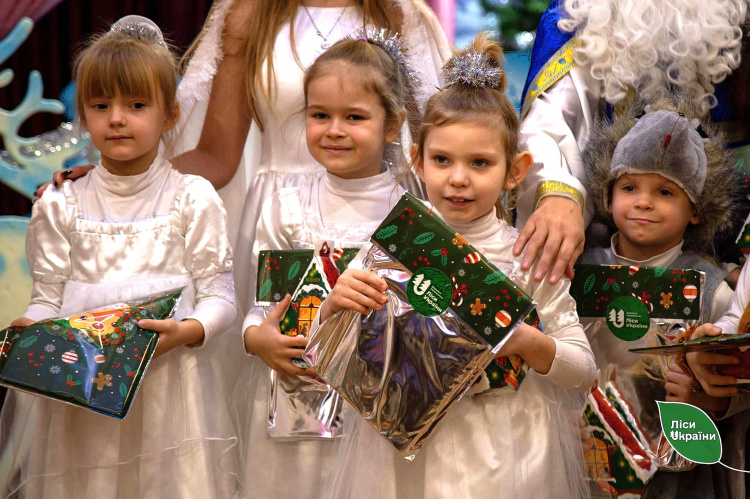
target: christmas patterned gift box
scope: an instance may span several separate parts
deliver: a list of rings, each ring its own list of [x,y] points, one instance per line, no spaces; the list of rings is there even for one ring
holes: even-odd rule
[[[664,401],[666,376],[670,359],[639,355],[629,350],[634,348],[671,345],[683,331],[700,320],[702,300],[701,293],[706,275],[698,270],[612,265],[576,265],[570,294],[576,299],[578,312],[595,356],[600,375],[598,384],[589,397],[584,416],[590,433],[607,444],[610,473],[606,476],[594,473],[603,470],[602,466],[591,464],[592,496],[597,493],[596,487],[606,481],[619,497],[639,497],[641,490],[658,468],[677,470],[689,469],[693,464],[680,457],[669,445],[662,433],[656,401]],[[596,453],[591,451],[587,457],[594,459]]]
[[[69,317],[38,322],[24,328],[12,327],[1,332],[2,343],[0,350],[0,384],[16,389],[80,406],[112,417],[123,418],[127,415],[158,342],[158,333],[138,327],[140,319],[166,319],[171,317],[177,306],[183,288],[178,288],[124,303],[116,304],[85,312]]]
[[[484,372],[506,340],[533,308],[534,302],[463,238],[412,195],[406,193],[372,236],[373,245],[364,260],[364,268],[376,273],[386,282],[388,302],[381,311],[373,311],[367,317],[351,311],[340,311],[314,331],[305,358],[312,363],[320,376],[334,387],[366,420],[407,458],[415,454],[440,420]],[[501,373],[516,371],[521,365],[496,364],[496,386],[520,383]]]
[[[359,250],[352,248],[341,249],[326,241],[317,242],[315,250],[265,250],[260,252],[257,284],[256,305],[265,306],[268,311],[288,293],[292,296],[291,303],[279,325],[282,333],[291,336],[308,336],[311,325],[323,301],[337,280]],[[340,433],[342,424],[340,418],[341,399],[331,387],[316,380],[291,377],[271,370],[268,403],[268,421],[267,432],[270,438],[286,440],[321,438],[328,439],[333,438]],[[294,360],[299,367],[309,367],[307,363]]]

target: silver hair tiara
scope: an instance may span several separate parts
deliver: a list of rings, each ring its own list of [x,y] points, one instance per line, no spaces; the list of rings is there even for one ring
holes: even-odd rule
[[[135,15],[129,15],[120,19],[111,26],[109,33],[122,33],[134,37],[139,40],[148,41],[159,45],[165,48],[168,48],[161,31],[155,23],[146,17]]]
[[[383,28],[369,27],[358,30],[356,34],[350,37],[351,39],[362,40],[380,47],[396,62],[403,77],[411,82],[414,87],[419,86],[420,81],[416,72],[412,70],[407,62],[402,49],[402,42],[397,33],[393,34]]]
[[[502,81],[501,77],[503,73],[503,69],[492,65],[490,55],[472,50],[467,53],[455,56],[443,67],[443,74],[445,82],[445,87],[459,83],[481,88],[500,88]]]

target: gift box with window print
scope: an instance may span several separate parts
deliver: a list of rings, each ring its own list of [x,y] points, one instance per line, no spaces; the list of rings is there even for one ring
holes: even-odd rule
[[[407,192],[371,236],[372,247],[364,258],[363,269],[373,272],[385,281],[387,302],[382,310],[370,312],[367,317],[347,309],[335,314],[313,332],[305,356],[321,378],[333,386],[343,398],[406,458],[412,458],[452,406],[473,387],[475,393],[506,387],[518,388],[523,378],[523,363],[518,359],[495,359],[497,352],[535,306],[533,300],[423,203]]]
[[[166,319],[172,316],[178,304],[183,288],[177,288],[145,297],[84,312],[68,317],[41,321],[26,327],[10,327],[0,333],[0,385],[65,402],[120,419],[125,418],[131,406],[158,342],[157,332],[140,328],[137,323],[142,319]]]
[[[309,336],[311,326],[323,301],[335,284],[338,278],[358,252],[357,248],[337,248],[332,241],[318,241],[312,250],[263,250],[259,254],[256,303],[268,312],[287,294],[292,295],[291,303],[279,325],[281,333],[292,336]],[[301,379],[270,370],[269,377],[267,433],[270,438],[282,440],[317,439],[332,439],[341,432],[342,424],[340,416],[342,400],[331,387],[314,379]],[[303,359],[292,359],[295,365],[302,368],[310,367]]]

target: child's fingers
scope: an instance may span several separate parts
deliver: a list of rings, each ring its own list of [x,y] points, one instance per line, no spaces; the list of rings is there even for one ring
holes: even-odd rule
[[[371,287],[382,292],[386,290],[387,286],[383,279],[378,276],[374,273],[369,271],[358,269],[349,269],[341,276],[340,280],[342,280],[350,287],[355,287],[356,284],[360,285],[359,289],[364,289],[360,286],[364,285]]]
[[[276,324],[278,324],[284,316],[290,304],[291,300],[291,295],[287,293],[283,299],[269,312],[266,318],[266,321],[271,321]]]
[[[359,313],[363,315],[369,315],[370,311],[371,311],[370,307],[360,304],[359,302],[344,296],[340,296],[337,300],[336,306],[339,310],[344,309],[351,310]],[[370,304],[374,307],[378,307],[378,309],[382,309],[382,306],[370,300]],[[361,297],[363,295],[359,294],[357,295]]]
[[[283,335],[280,341],[283,348],[305,348],[308,342],[308,338],[304,336],[289,336]]]
[[[696,363],[703,365],[713,364],[714,365],[735,365],[740,362],[738,358],[733,356],[712,352],[696,352],[695,359]]]
[[[270,368],[285,374],[292,377],[298,378],[302,376],[306,376],[306,370],[298,367],[294,365],[289,361],[283,361],[285,362],[280,362]]]
[[[20,317],[12,321],[10,325],[12,326],[19,327],[26,327],[34,323],[34,321],[28,318],[24,317]]]
[[[721,329],[717,327],[710,323],[706,323],[697,327],[693,333],[691,338],[693,339],[705,336],[716,336],[721,334]]]
[[[143,319],[138,322],[138,326],[143,329],[147,329],[161,333],[162,332],[166,332],[168,328],[167,322],[162,320]]]

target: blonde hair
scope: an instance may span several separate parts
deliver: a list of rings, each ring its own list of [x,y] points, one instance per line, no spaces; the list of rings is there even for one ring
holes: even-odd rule
[[[428,100],[422,124],[415,136],[417,152],[414,162],[423,161],[424,147],[427,136],[433,128],[455,124],[477,125],[491,130],[497,133],[506,155],[506,178],[512,178],[515,157],[520,152],[519,141],[519,121],[516,111],[505,95],[507,80],[505,73],[501,71],[498,86],[486,88],[460,81],[453,82],[436,93]],[[453,56],[444,67],[444,71],[454,65],[456,60],[473,52],[484,55],[488,65],[494,68],[501,68],[504,57],[501,47],[490,39],[489,34],[483,32],[478,34],[474,40],[465,50],[455,51]],[[510,212],[517,196],[517,188],[502,193],[496,204],[500,217],[510,223],[511,218]]]
[[[176,94],[177,86],[176,59],[169,49],[154,42],[140,39],[124,33],[108,33],[92,38],[74,60],[74,77],[76,84],[76,105],[79,116],[83,119],[86,103],[97,97],[113,98],[116,92],[126,96],[139,96],[158,102],[167,121],[176,121],[178,112]]]
[[[295,59],[297,58],[294,27],[297,10],[302,4],[302,0],[258,0],[256,10],[247,27],[248,36],[244,51],[245,73],[245,89],[248,108],[252,118],[262,131],[263,124],[255,103],[261,97],[270,103],[275,87],[275,71],[273,63],[273,50],[276,36],[281,26],[288,20],[290,21],[290,42]],[[395,0],[359,0],[355,3],[363,9],[363,27],[370,24],[385,28],[393,32],[401,31],[403,13]],[[265,82],[262,69],[265,64],[267,68]],[[256,89],[261,89],[259,95]]]

